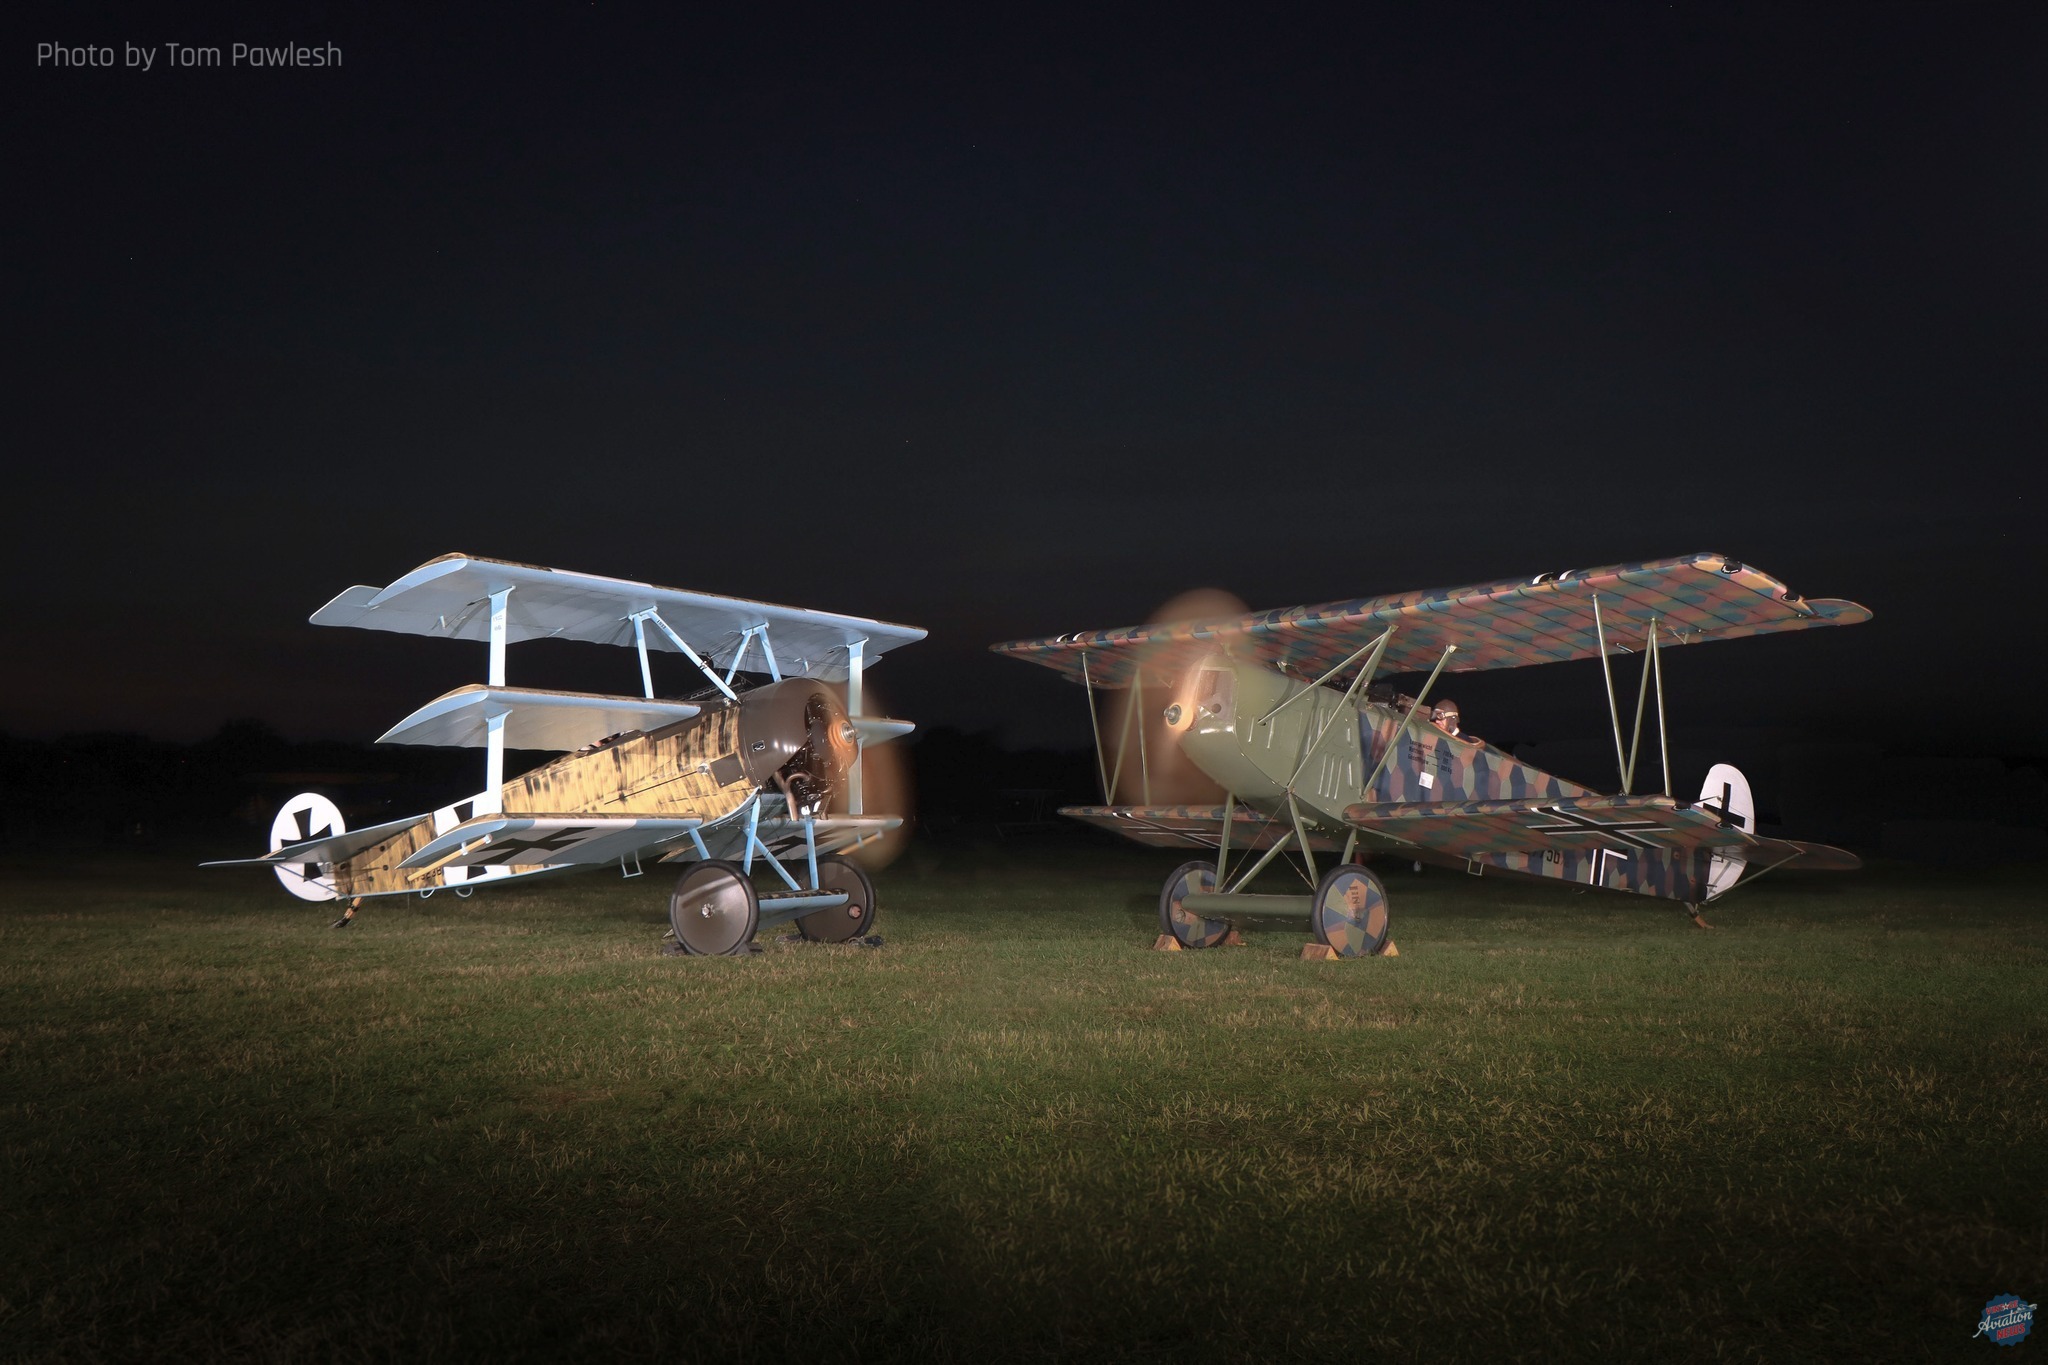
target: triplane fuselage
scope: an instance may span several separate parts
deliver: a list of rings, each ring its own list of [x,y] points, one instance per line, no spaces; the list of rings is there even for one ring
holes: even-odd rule
[[[482,792],[430,813],[351,831],[329,799],[311,792],[288,801],[273,824],[270,855],[238,862],[265,864],[302,900],[347,900],[344,927],[366,898],[456,891],[547,872],[610,866],[637,877],[648,860],[687,864],[670,899],[671,930],[680,952],[710,954],[742,953],[762,926],[793,920],[804,938],[842,943],[873,931],[876,897],[865,870],[840,854],[871,843],[902,824],[902,816],[862,811],[862,748],[909,732],[910,723],[859,716],[864,665],[889,648],[924,637],[917,628],[452,554],[422,566],[386,588],[353,587],[313,615],[312,622],[479,640],[489,645],[489,682],[448,692],[393,727],[382,742],[483,747],[488,771]],[[635,697],[508,687],[505,653],[512,642],[543,637],[633,646],[639,654],[644,695]],[[656,697],[649,649],[682,652],[707,684],[686,700]],[[503,775],[506,749],[565,751],[562,756],[508,780]],[[752,882],[757,864],[779,879],[764,895]],[[752,688],[740,668],[749,658],[769,680]]]
[[[1150,773],[1146,734],[1171,745],[1225,794],[1219,805],[1110,804],[1067,808],[1062,813],[1156,846],[1214,850],[1170,874],[1159,901],[1163,945],[1200,949],[1228,939],[1231,912],[1305,914],[1323,955],[1375,955],[1389,944],[1385,885],[1363,864],[1375,854],[1457,867],[1474,874],[1520,876],[1650,895],[1698,907],[1774,868],[1852,869],[1859,861],[1839,849],[1758,835],[1747,781],[1732,767],[1717,764],[1694,801],[1672,796],[1663,699],[1661,652],[1676,644],[1869,619],[1856,603],[1796,598],[1775,580],[1722,555],[1701,556],[1207,621],[1077,634],[994,647],[1061,670],[1088,688],[1106,797],[1113,802],[1127,772]],[[1583,658],[1601,658],[1622,792],[1609,796],[1548,773],[1461,731],[1454,706],[1428,703],[1442,674]],[[1300,894],[1253,894],[1246,887],[1290,850],[1304,862],[1308,889]],[[1634,794],[1647,702],[1654,694],[1662,792]],[[1105,688],[1137,689],[1112,747],[1096,717],[1095,694]],[[1625,724],[1610,659],[1617,653],[1641,657],[1632,728]],[[1427,674],[1413,697],[1374,680],[1392,673]],[[1135,763],[1130,762],[1132,718],[1140,715]]]

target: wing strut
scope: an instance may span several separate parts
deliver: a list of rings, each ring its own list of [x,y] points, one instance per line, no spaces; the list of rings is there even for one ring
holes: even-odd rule
[[[736,699],[735,691],[711,667],[660,615],[658,609],[651,608],[632,615],[640,651],[643,676],[647,678],[648,695],[652,697],[652,686],[641,625],[642,621],[652,621],[728,700]]]
[[[1363,792],[1369,792],[1392,758],[1415,715],[1427,697],[1451,656],[1459,647],[1452,645],[1447,647],[1387,745],[1369,776],[1359,789]]]
[[[849,671],[847,684],[848,714],[852,716],[863,715],[863,690],[864,650],[868,640],[863,638],[846,644]],[[854,815],[864,814],[864,797],[862,763],[863,744],[856,726],[856,754],[848,776],[848,813]]]

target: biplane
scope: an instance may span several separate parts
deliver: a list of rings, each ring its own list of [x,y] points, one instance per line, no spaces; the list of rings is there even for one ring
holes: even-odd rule
[[[419,708],[380,737],[383,743],[482,747],[487,771],[481,792],[432,812],[350,831],[331,800],[310,792],[289,800],[274,819],[267,856],[206,865],[269,865],[290,893],[308,901],[347,900],[343,928],[368,898],[455,892],[556,872],[609,866],[638,877],[650,862],[684,864],[669,900],[670,925],[680,951],[691,954],[743,954],[762,927],[793,921],[804,939],[844,943],[874,930],[876,903],[871,878],[848,854],[903,824],[901,815],[863,811],[862,750],[912,731],[912,723],[862,715],[864,668],[887,651],[925,637],[914,627],[453,553],[424,564],[385,587],[350,587],[312,615],[312,623],[480,642],[488,645],[487,682],[455,689]],[[509,645],[545,638],[632,647],[638,654],[642,696],[516,688],[506,682]],[[657,697],[650,651],[681,653],[704,680],[692,695]],[[551,751],[561,756],[508,780],[504,772],[507,749]],[[757,867],[773,878],[765,895],[754,883]]]
[[[1159,897],[1162,947],[1209,948],[1233,934],[1232,913],[1306,915],[1321,956],[1379,954],[1388,944],[1387,889],[1365,862],[1377,856],[1679,901],[1698,924],[1702,905],[1777,868],[1854,869],[1860,861],[1843,850],[1759,834],[1749,784],[1732,765],[1715,765],[1697,799],[1673,794],[1661,659],[1672,646],[1868,621],[1872,613],[1852,601],[1799,598],[1776,579],[1722,554],[1702,555],[1250,614],[995,644],[994,651],[1051,667],[1086,689],[1106,805],[1062,808],[1063,814],[1154,846],[1209,851],[1170,873]],[[1454,704],[1428,701],[1444,674],[1599,658],[1621,789],[1608,795],[1540,770],[1464,731]],[[1153,804],[1150,786],[1162,745],[1172,746],[1221,791],[1218,804]],[[1247,888],[1289,850],[1301,860],[1305,893],[1254,893]],[[1636,791],[1647,700],[1654,694],[1661,790]],[[1640,660],[1630,734],[1615,677],[1617,655]],[[1120,733],[1107,745],[1098,697],[1126,688]],[[1134,716],[1139,803],[1115,804],[1127,778]],[[1411,696],[1381,680],[1403,675],[1423,678]]]

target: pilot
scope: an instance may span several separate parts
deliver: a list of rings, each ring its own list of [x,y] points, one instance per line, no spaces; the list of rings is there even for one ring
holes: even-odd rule
[[[1459,737],[1461,733],[1459,708],[1454,701],[1444,700],[1434,706],[1431,715],[1432,722],[1445,733],[1453,737]]]

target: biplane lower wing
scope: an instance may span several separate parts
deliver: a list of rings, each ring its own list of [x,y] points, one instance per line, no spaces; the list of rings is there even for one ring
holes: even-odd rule
[[[1618,796],[1557,799],[1519,799],[1464,802],[1367,802],[1346,808],[1344,818],[1362,831],[1410,845],[1463,857],[1500,853],[1526,853],[1561,847],[1609,847],[1621,851],[1686,851],[1704,847],[1742,856],[1759,841],[1738,827],[1724,823],[1714,814],[1663,796]]]
[[[1454,803],[1411,802],[1363,803],[1346,808],[1345,818],[1359,830],[1417,848],[1470,860],[1495,855],[1529,855],[1551,850],[1610,853],[1622,857],[1644,854],[1685,854],[1701,850],[1758,865],[1814,870],[1853,870],[1862,864],[1855,854],[1825,845],[1756,836],[1722,820],[1718,812],[1663,795],[1501,800]]]
[[[398,865],[405,870],[434,870],[446,867],[506,866],[516,868],[590,866],[612,863],[687,834],[704,823],[695,818],[597,817],[574,815],[493,815],[481,816],[460,824],[420,848]]]
[[[1060,814],[1154,847],[1214,850],[1220,846],[1224,820],[1224,806],[1119,805],[1061,807]],[[1292,831],[1291,823],[1281,817],[1270,817],[1248,807],[1236,806],[1232,811],[1229,842],[1231,849],[1264,850]],[[1340,852],[1342,843],[1311,833],[1310,846],[1318,851]]]

